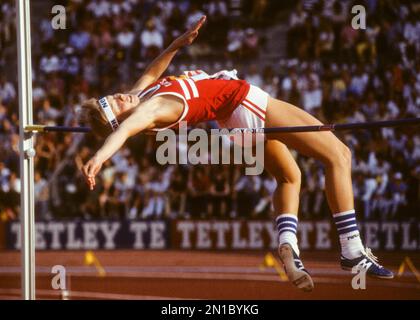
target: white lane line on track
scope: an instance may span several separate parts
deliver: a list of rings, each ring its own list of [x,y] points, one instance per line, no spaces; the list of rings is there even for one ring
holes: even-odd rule
[[[143,273],[125,273],[108,275],[105,277],[94,277],[98,279],[104,279],[105,282],[107,278],[134,279],[172,279],[195,280],[212,280],[235,281],[257,281],[270,283],[287,283],[287,281],[281,281],[278,276],[268,275],[247,275],[221,274],[223,273],[216,274],[200,273],[202,274],[192,273],[178,273],[174,274],[154,272]],[[416,283],[399,282],[386,280],[369,283],[370,287],[380,288],[387,287],[393,288],[420,289],[420,284]],[[346,278],[313,277],[314,282],[325,284],[335,284],[344,285],[348,284],[350,287],[351,280],[350,276]],[[81,273],[79,274],[72,274],[70,278],[91,278],[93,273]]]
[[[257,267],[197,267],[193,266],[187,267],[161,266],[152,267],[134,266],[104,266],[105,271],[109,274],[133,273],[135,274],[155,272],[182,273],[224,273],[247,274],[268,275],[273,274],[277,274],[277,271],[272,268],[266,268],[262,270]],[[323,268],[310,268],[311,275],[316,276],[320,275],[325,276],[343,276],[347,277],[351,274],[347,271],[341,270],[339,269],[331,270]],[[66,267],[67,273],[77,274],[84,273],[97,274],[97,272],[94,267],[82,266],[72,266]],[[0,267],[0,274],[4,274],[21,273],[21,267]],[[40,266],[36,268],[38,273],[50,273],[51,269],[47,267]],[[413,277],[412,273],[405,271],[402,275],[402,277]]]
[[[108,293],[98,292],[76,291],[70,291],[70,298],[102,299],[117,300],[184,300],[188,298],[158,296],[138,295],[124,294]],[[8,299],[20,299],[21,289],[4,289],[0,288],[0,298],[4,296]],[[62,292],[58,290],[57,291],[53,290],[37,289],[36,292],[37,296],[42,296],[59,298]]]

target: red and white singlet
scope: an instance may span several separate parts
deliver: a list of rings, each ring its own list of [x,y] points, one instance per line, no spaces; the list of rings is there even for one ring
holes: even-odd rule
[[[154,129],[158,131],[166,129],[174,126],[182,121],[186,121],[188,125],[207,121],[216,120],[221,127],[235,128],[256,127],[263,127],[265,122],[265,115],[267,106],[268,94],[256,87],[251,85],[244,80],[239,80],[236,76],[236,71],[222,71],[210,76],[201,70],[185,72],[185,75],[177,76],[171,76],[161,79],[150,85],[138,94],[139,97],[148,99],[153,97],[165,95],[172,95],[181,98],[184,102],[184,109],[182,114],[178,121],[165,128]]]

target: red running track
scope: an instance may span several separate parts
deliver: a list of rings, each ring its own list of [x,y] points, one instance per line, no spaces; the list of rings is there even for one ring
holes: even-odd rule
[[[276,270],[270,267],[260,268],[267,253],[243,252],[232,253],[188,251],[125,251],[95,251],[95,256],[106,272],[105,276],[99,276],[97,268],[92,265],[85,265],[85,251],[41,251],[36,253],[37,275],[37,299],[63,299],[63,292],[51,288],[52,277],[51,268],[55,265],[63,265],[67,272],[67,294],[70,299],[234,299],[242,300],[255,299],[285,300],[283,299],[420,299],[420,282],[406,266],[404,273],[392,280],[367,279],[366,290],[354,290],[351,286],[352,274],[339,269],[338,254],[327,252],[316,253],[303,252],[302,256],[305,266],[312,274],[316,287],[312,293],[301,292],[286,281],[282,281]],[[20,253],[13,251],[1,251],[0,256],[0,299],[20,299]],[[420,268],[420,254],[385,253],[379,255],[382,263],[396,272],[405,256],[409,256],[415,266]]]

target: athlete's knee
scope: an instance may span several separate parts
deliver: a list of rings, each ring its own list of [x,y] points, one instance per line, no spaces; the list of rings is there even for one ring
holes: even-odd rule
[[[297,165],[295,165],[287,170],[280,173],[275,176],[276,180],[278,184],[290,184],[294,185],[299,188],[300,188],[301,182],[301,175],[302,175],[301,171]]]
[[[334,145],[334,149],[328,155],[327,161],[327,165],[334,166],[338,166],[346,168],[351,168],[352,160],[352,153],[349,147],[345,145],[345,144],[338,140],[336,144]]]
[[[351,167],[352,161],[352,152],[350,148],[347,145],[343,144],[343,149],[342,153],[344,160],[345,161],[347,166]]]

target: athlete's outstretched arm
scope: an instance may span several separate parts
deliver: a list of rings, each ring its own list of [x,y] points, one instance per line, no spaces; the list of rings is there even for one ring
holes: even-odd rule
[[[165,71],[176,54],[181,47],[191,44],[197,36],[199,30],[202,26],[206,20],[206,16],[202,16],[198,22],[191,27],[183,34],[172,42],[158,57],[154,59],[130,91],[132,93],[136,93],[142,90],[152,83],[159,79]]]
[[[100,171],[102,164],[121,148],[128,138],[144,130],[153,128],[157,117],[155,110],[156,110],[151,103],[151,106],[146,105],[141,108],[137,108],[134,112],[121,123],[117,130],[109,135],[100,149],[96,153],[82,168],[83,173],[90,190],[93,190],[95,183],[95,176]]]

